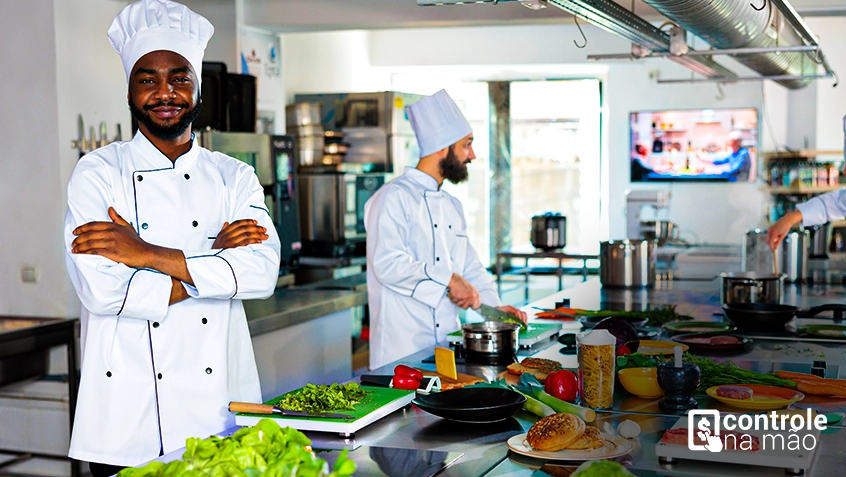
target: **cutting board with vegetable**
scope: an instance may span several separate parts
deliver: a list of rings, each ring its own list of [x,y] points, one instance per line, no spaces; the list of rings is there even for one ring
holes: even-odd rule
[[[411,403],[415,396],[415,392],[411,391],[381,387],[359,386],[365,392],[365,396],[350,409],[325,409],[324,412],[340,413],[351,415],[354,419],[341,419],[314,417],[292,417],[277,415],[269,415],[237,413],[235,419],[235,423],[240,426],[254,425],[264,418],[270,418],[278,420],[280,424],[288,426],[301,430],[306,430],[349,434],[354,433],[381,418]],[[286,397],[307,391],[311,393],[317,393],[324,392],[325,387],[313,385],[306,386],[269,400],[264,403],[285,408],[291,407],[282,404]]]

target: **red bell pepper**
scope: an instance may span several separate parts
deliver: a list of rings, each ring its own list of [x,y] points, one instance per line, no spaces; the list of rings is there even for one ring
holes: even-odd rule
[[[575,402],[578,392],[578,381],[575,375],[570,371],[565,369],[553,372],[548,375],[545,384],[545,391],[549,394],[564,401],[571,402]]]

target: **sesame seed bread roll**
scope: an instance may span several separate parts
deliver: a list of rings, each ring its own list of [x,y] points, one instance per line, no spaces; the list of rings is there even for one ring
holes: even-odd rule
[[[565,449],[574,444],[585,432],[586,425],[582,419],[575,415],[564,413],[557,413],[541,419],[532,426],[528,431],[526,439],[529,445],[534,449],[542,451],[552,452]]]
[[[577,450],[588,450],[597,449],[603,447],[605,443],[605,441],[600,430],[592,426],[586,426],[584,434],[574,443],[566,449]]]

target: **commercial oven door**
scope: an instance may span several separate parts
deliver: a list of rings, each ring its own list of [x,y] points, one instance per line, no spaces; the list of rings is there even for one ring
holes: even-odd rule
[[[300,174],[298,178],[301,219],[301,237],[302,241],[318,242],[341,243],[344,239],[347,187],[344,174],[322,174]]]

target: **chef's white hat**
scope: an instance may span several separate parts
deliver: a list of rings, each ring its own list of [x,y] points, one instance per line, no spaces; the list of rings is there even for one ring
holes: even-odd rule
[[[124,7],[111,24],[108,33],[110,43],[121,57],[128,83],[134,64],[143,56],[151,52],[161,50],[172,51],[184,57],[190,63],[197,77],[198,85],[201,80],[202,62],[206,46],[215,29],[208,20],[181,4],[168,0],[142,0]]]
[[[441,90],[430,96],[423,98],[407,107],[408,116],[417,139],[421,158],[429,155],[439,150],[454,144],[466,136],[472,133],[472,128],[458,107],[445,90]]]

